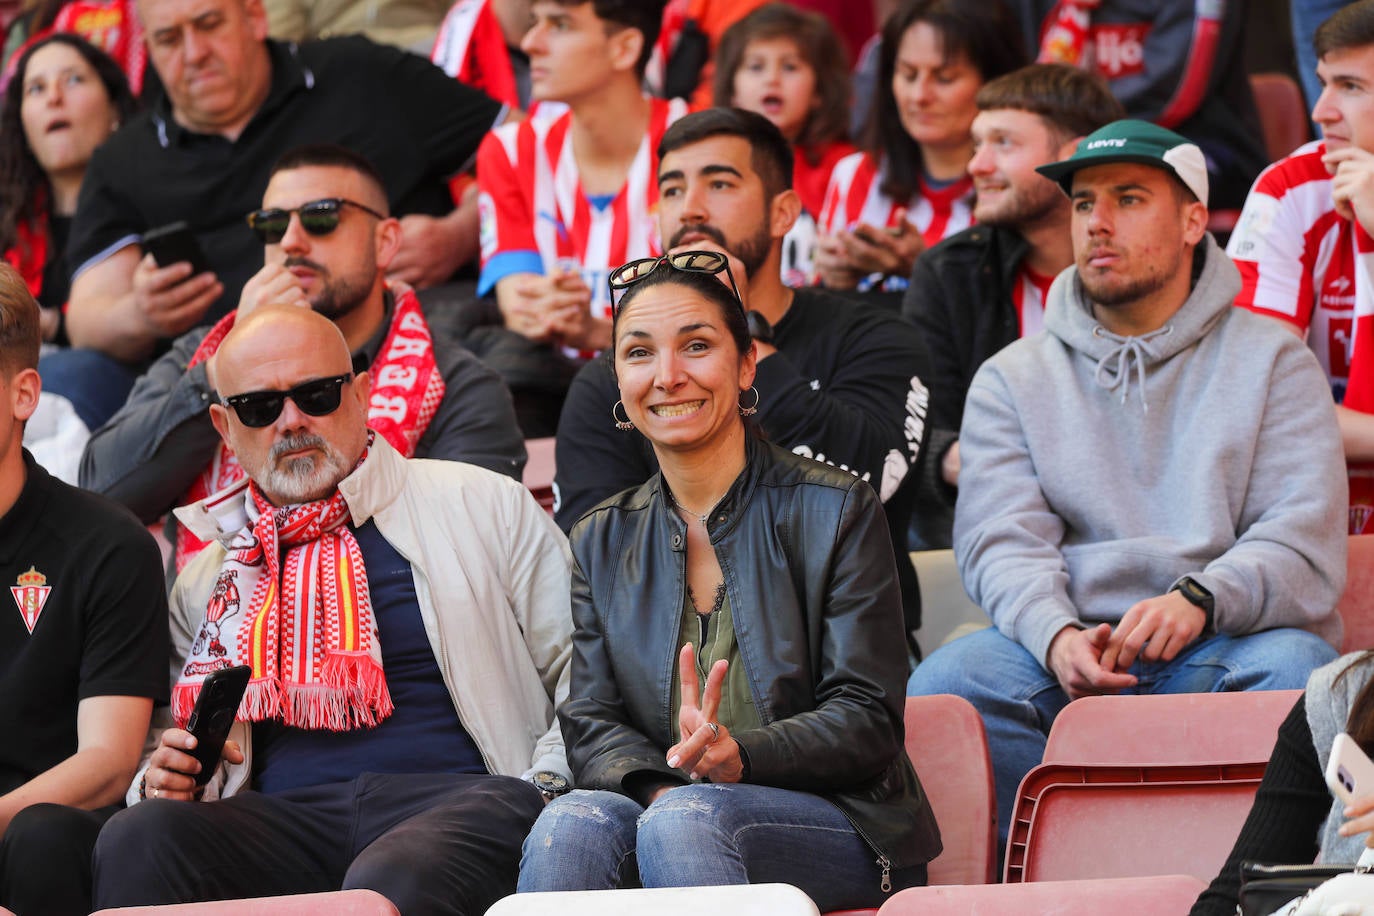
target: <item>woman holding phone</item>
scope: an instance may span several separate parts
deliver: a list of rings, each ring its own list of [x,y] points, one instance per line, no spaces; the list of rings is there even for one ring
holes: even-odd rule
[[[904,289],[916,257],[930,245],[971,225],[973,186],[966,169],[973,154],[971,126],[977,113],[976,94],[984,83],[1029,63],[1017,21],[1001,0],[904,0],[887,19],[881,34],[877,88],[859,143],[863,149],[834,165],[820,218],[815,264],[820,281],[830,289]]]
[[[758,439],[745,420],[756,403],[754,345],[725,254],[695,250],[631,263],[613,272],[613,358],[621,399],[611,412],[618,427],[648,437],[661,472],[589,512],[574,529],[572,698],[558,711],[578,791],[549,804],[525,843],[520,880],[521,891],[737,884],[780,880],[801,887],[823,908],[878,905],[892,890],[925,882],[925,863],[941,849],[933,816],[903,748],[903,685],[906,663],[897,580],[880,502],[867,484],[847,473],[792,454]]]
[[[1245,859],[1267,864],[1300,864],[1316,862],[1354,865],[1366,847],[1374,847],[1374,794],[1359,798],[1349,805],[1331,796],[1324,775],[1335,736],[1345,731],[1367,755],[1374,754],[1374,650],[1345,655],[1313,672],[1302,696],[1278,731],[1277,741],[1250,813],[1224,866],[1191,910],[1191,916],[1232,916],[1236,912],[1240,885],[1239,866]]]

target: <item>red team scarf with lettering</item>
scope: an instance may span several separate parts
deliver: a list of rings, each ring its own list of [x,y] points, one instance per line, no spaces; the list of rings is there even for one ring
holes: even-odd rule
[[[249,491],[254,518],[232,539],[186,663],[172,693],[172,711],[179,725],[185,726],[205,677],[213,670],[248,663],[253,670],[238,716],[247,721],[279,721],[298,728],[344,731],[377,725],[392,713],[393,705],[385,679],[364,561],[357,541],[348,526],[350,511],[339,490],[328,498],[296,506],[274,507],[251,482]],[[241,607],[244,594],[249,595],[247,609]]]
[[[367,424],[405,457],[413,457],[417,445],[445,396],[445,384],[435,359],[432,336],[413,290],[403,284],[391,283],[394,304],[390,328],[369,370],[372,383]],[[221,443],[210,463],[181,500],[181,505],[194,504],[241,482],[246,475],[231,452]],[[188,364],[193,367],[209,358],[218,348],[234,324],[236,312],[232,312],[211,328]],[[178,572],[207,545],[182,525],[177,532],[175,561]]]

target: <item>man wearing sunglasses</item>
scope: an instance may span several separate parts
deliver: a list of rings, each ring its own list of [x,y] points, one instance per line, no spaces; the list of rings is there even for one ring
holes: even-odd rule
[[[267,304],[305,306],[335,321],[353,351],[356,366],[371,370],[370,424],[404,455],[467,461],[519,479],[526,455],[510,397],[500,379],[468,352],[446,328],[429,324],[409,287],[385,280],[402,238],[398,221],[390,216],[380,180],[366,159],[338,146],[310,146],[291,151],[275,166],[260,208],[248,215],[248,223],[265,247],[264,266],[245,285],[239,309],[213,327],[188,331],[140,380],[122,410],[92,436],[82,460],[82,484],[129,506],[145,521],[154,521],[175,505],[193,502],[241,481],[243,472],[216,436],[206,410],[217,394],[215,350],[234,323]],[[176,538],[178,568],[205,545],[180,529]]]
[[[311,310],[273,304],[260,307],[228,332],[214,359],[221,397],[210,407],[212,422],[250,479],[234,500],[208,500],[178,512],[202,537],[216,540],[178,577],[172,600],[174,682],[170,710],[159,714],[155,746],[130,792],[130,808],[108,824],[94,856],[97,907],[174,903],[360,888],[378,890],[405,913],[480,913],[513,889],[522,841],[546,799],[567,790],[568,770],[554,708],[566,696],[571,652],[570,555],[560,531],[519,483],[469,464],[406,459],[367,426],[373,413],[370,373],[356,371],[339,328]],[[204,796],[196,787],[186,721],[207,672],[242,663],[254,668],[240,714]]]
[[[789,288],[781,282],[782,241],[800,213],[800,200],[791,188],[793,157],[790,145],[765,117],[735,109],[713,109],[687,115],[668,128],[659,147],[659,235],[667,250],[712,249],[728,252],[750,319],[758,356],[756,420],[769,439],[800,454],[843,468],[869,481],[884,502],[902,585],[908,630],[919,628],[921,599],[904,541],[914,493],[912,473],[924,431],[926,391],[919,377],[921,347],[914,329],[893,314],[854,304],[819,290]],[[570,388],[558,429],[556,518],[566,531],[586,511],[611,494],[646,481],[658,468],[652,451],[642,435],[616,430],[609,413],[619,396],[610,362],[599,358],[581,369]]]

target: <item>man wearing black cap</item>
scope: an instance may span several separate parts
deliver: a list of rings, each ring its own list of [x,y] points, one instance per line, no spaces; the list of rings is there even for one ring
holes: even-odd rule
[[[1344,584],[1346,499],[1338,430],[1331,410],[1313,410],[1327,392],[1322,372],[1303,343],[1277,326],[1231,305],[1241,286],[1238,272],[1206,232],[1207,172],[1202,151],[1171,131],[1138,121],[1117,121],[1085,137],[1069,159],[1040,168],[1071,196],[1074,267],[1058,276],[1048,293],[1044,332],[1015,342],[985,363],[971,383],[961,433],[962,466],[953,542],[965,585],[997,626],[944,646],[915,671],[909,693],[961,693],[979,709],[989,730],[1003,841],[1020,778],[1041,760],[1049,726],[1069,700],[1099,694],[1301,688],[1312,668],[1334,657],[1341,630],[1334,606]]]

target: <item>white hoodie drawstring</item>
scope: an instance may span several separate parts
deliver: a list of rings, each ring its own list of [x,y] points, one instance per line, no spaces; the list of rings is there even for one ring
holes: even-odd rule
[[[1100,325],[1094,326],[1093,335],[1114,342],[1117,346],[1102,356],[1096,366],[1095,383],[1109,391],[1121,386],[1121,403],[1125,404],[1129,391],[1131,362],[1133,357],[1137,372],[1139,393],[1143,411],[1148,413],[1148,404],[1145,393],[1146,371],[1145,365],[1146,357],[1156,356],[1150,342],[1171,332],[1171,324],[1139,337],[1131,336],[1124,337],[1111,333]],[[1109,363],[1114,360],[1116,365],[1109,370]]]

